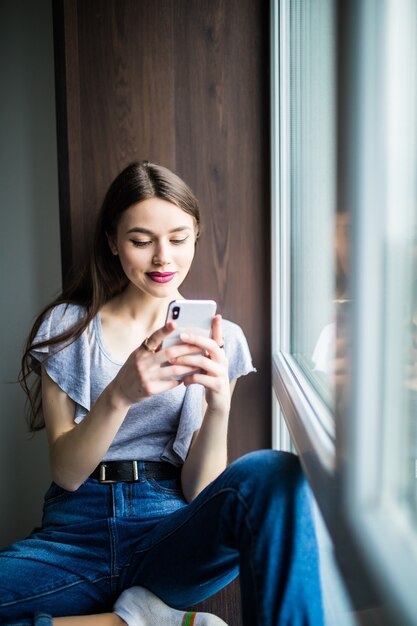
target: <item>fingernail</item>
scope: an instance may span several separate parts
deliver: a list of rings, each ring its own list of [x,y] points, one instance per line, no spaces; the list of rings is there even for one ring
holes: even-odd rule
[[[182,333],[181,332],[180,337],[183,340],[187,340],[189,339],[189,335],[186,333]]]

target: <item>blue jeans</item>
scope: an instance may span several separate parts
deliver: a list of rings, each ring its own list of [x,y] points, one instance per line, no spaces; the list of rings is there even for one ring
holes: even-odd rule
[[[240,573],[244,625],[249,626],[322,626],[324,622],[322,607],[317,548],[310,504],[310,493],[296,455],[274,451],[260,451],[251,453],[235,461],[189,505],[183,498],[179,480],[156,481],[140,475],[140,482],[103,484],[89,478],[76,492],[70,493],[53,484],[46,494],[42,528],[24,540],[16,543],[0,553],[0,623],[11,625],[50,625],[52,616],[81,615],[111,611],[114,602],[124,589],[137,585],[146,587],[172,607],[181,608],[189,607],[217,592]]]

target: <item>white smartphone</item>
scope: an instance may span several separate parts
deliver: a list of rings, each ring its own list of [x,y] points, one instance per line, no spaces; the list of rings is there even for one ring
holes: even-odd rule
[[[174,300],[169,304],[166,319],[166,323],[172,321],[176,322],[176,328],[169,336],[165,338],[162,344],[162,349],[183,343],[180,338],[180,333],[186,333],[200,335],[207,337],[211,337],[211,330],[212,320],[216,312],[217,305],[215,301],[211,300]],[[184,376],[173,376],[172,378],[176,380],[181,380]],[[194,371],[199,372],[199,370]]]
[[[215,301],[211,300],[183,300],[174,300],[169,304],[166,319],[166,323],[172,321],[176,323],[176,329],[167,337],[163,340],[162,349],[171,346],[181,344],[180,333],[198,334],[207,337],[211,337],[211,330],[212,320],[216,312],[217,305]]]

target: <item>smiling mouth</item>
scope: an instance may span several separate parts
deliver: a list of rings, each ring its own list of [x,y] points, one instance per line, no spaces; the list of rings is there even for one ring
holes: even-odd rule
[[[150,277],[152,281],[159,283],[166,283],[173,279],[175,275],[175,272],[150,272],[146,274]]]

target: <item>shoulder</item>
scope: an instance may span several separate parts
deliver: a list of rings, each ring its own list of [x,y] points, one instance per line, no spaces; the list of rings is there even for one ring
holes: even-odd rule
[[[67,329],[76,324],[86,316],[87,311],[85,306],[69,303],[61,303],[49,309],[45,314],[43,318],[43,323],[48,321],[56,327],[59,326],[61,331]]]
[[[43,316],[35,338],[35,343],[49,340],[59,336],[65,333],[78,324],[85,316],[87,312],[85,306],[69,303],[62,303],[48,309]]]
[[[35,361],[44,362],[48,359],[48,365],[51,371],[54,367],[58,373],[70,361],[75,360],[79,362],[86,359],[86,352],[88,352],[88,334],[80,325],[86,314],[86,308],[78,305],[64,303],[51,307],[44,315],[41,323],[32,343],[30,354]],[[56,381],[48,369],[48,374]]]
[[[241,327],[237,324],[231,321],[226,319],[222,319],[222,328],[225,341],[233,341],[242,340],[242,338],[246,340],[244,333]]]
[[[43,366],[50,379],[70,398],[76,403],[76,416],[85,415],[90,407],[90,349],[88,335],[82,324],[87,312],[84,306],[65,303],[51,307],[45,314],[30,351],[32,359],[32,368],[36,373],[40,373],[39,363]]]

